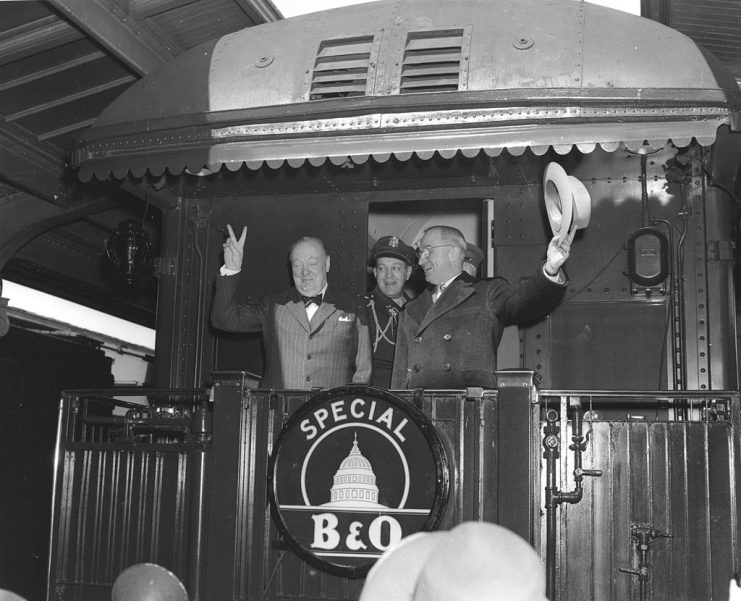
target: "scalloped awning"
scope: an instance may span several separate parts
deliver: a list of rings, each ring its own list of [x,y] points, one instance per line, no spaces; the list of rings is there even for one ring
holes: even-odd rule
[[[544,108],[540,116],[543,123],[534,123],[531,109],[525,112],[523,122],[519,123],[509,114],[505,122],[493,122],[491,111],[457,111],[372,115],[343,118],[264,123],[152,133],[87,145],[79,174],[81,180],[123,178],[130,172],[136,178],[148,173],[159,177],[166,169],[170,174],[215,172],[224,167],[234,172],[244,166],[254,170],[266,166],[275,170],[283,166],[299,167],[308,161],[312,166],[320,166],[327,161],[339,166],[349,160],[359,165],[371,158],[378,162],[388,161],[391,156],[404,162],[414,156],[427,160],[436,154],[451,159],[457,152],[471,158],[481,152],[498,157],[504,150],[517,157],[529,149],[534,155],[542,155],[552,148],[559,154],[566,154],[575,147],[583,153],[591,152],[598,146],[607,151],[614,151],[622,144],[629,149],[636,150],[645,145],[661,147],[669,140],[678,147],[685,147],[695,140],[704,147],[714,144],[718,127],[731,124],[728,110],[717,108],[674,113],[675,120],[647,121],[638,120],[657,116],[636,109],[618,115],[611,111],[615,121],[608,123],[594,115],[594,122],[586,121],[582,110],[577,119],[568,111],[560,109],[558,120]]]

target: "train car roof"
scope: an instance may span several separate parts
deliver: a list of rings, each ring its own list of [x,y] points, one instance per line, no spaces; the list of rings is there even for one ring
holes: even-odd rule
[[[683,34],[653,21],[577,0],[384,0],[264,24],[225,36],[191,50],[135,84],[108,107],[82,139],[73,159],[83,180],[98,177],[189,172],[195,173],[289,165],[354,162],[420,157],[489,154],[556,151],[565,154],[575,146],[587,153],[598,145],[607,150],[673,141],[677,146],[687,146],[693,138],[703,145],[712,144],[721,125],[736,131],[741,125],[741,94],[733,77],[716,59]]]

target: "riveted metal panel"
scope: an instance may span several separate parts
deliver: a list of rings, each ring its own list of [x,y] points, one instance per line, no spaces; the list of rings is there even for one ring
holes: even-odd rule
[[[709,346],[708,357],[711,389],[732,389],[738,387],[737,368],[737,357],[735,341],[727,333],[736,331],[736,299],[733,276],[734,261],[733,244],[733,201],[727,193],[714,186],[710,186],[706,191],[706,236],[707,240],[706,281],[709,299],[717,299],[716,303],[709,305],[708,316],[708,340]]]
[[[685,345],[686,389],[710,390],[708,307],[709,302],[707,278],[707,257],[706,206],[703,201],[706,190],[700,161],[701,155],[693,161],[690,182],[686,187],[687,237],[682,257],[684,269],[684,316],[686,328]]]
[[[529,359],[548,363],[551,378],[549,386],[565,389],[581,388],[604,389],[661,389],[665,381],[665,338],[668,316],[666,303],[626,302],[585,302],[568,303],[558,308],[551,317],[551,331],[550,346],[542,351],[540,355]]]
[[[579,600],[641,600],[639,576],[622,570],[638,570],[637,546],[631,536],[634,527],[648,526],[658,534],[651,541],[648,557],[648,598],[680,600],[726,599],[729,576],[738,571],[738,483],[735,476],[739,467],[738,402],[736,397],[727,420],[709,422],[623,421],[601,420],[585,421],[584,430],[591,430],[583,460],[585,467],[604,470],[601,477],[584,479],[584,498],[576,505],[562,505],[560,509],[558,559],[558,599]],[[570,439],[564,435],[562,442],[561,488],[571,488],[573,467],[572,453],[566,448]]]

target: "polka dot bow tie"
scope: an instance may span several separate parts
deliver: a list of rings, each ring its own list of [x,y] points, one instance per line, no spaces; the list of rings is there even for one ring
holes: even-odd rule
[[[301,297],[303,302],[306,308],[313,303],[317,305],[321,305],[323,294],[319,294],[312,297],[302,295]]]

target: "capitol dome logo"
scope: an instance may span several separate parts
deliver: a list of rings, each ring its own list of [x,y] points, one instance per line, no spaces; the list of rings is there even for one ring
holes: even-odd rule
[[[416,531],[434,529],[439,523],[447,501],[449,478],[447,458],[439,434],[424,414],[411,404],[393,394],[375,388],[354,386],[325,391],[316,395],[291,416],[277,439],[270,461],[270,500],[276,525],[297,554],[320,570],[347,577],[362,577],[385,549]]]
[[[386,508],[386,506],[378,503],[378,488],[376,484],[376,478],[371,463],[362,454],[359,449],[356,435],[352,449],[347,457],[343,460],[334,477],[334,484],[331,490],[331,500],[323,505],[338,508],[354,508],[359,507]]]

